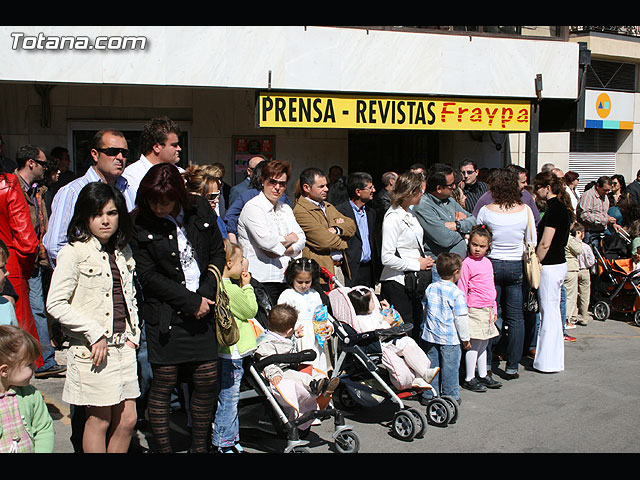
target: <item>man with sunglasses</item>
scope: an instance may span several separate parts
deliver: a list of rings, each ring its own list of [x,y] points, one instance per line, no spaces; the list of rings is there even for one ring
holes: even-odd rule
[[[152,118],[151,121],[144,125],[140,138],[140,151],[142,152],[139,159],[127,166],[123,174],[133,191],[137,192],[140,182],[149,169],[153,166],[160,163],[170,163],[176,165],[182,173],[182,170],[179,166],[181,148],[179,144],[180,127],[167,116]]]
[[[465,203],[465,210],[472,212],[479,198],[488,191],[488,184],[479,180],[478,175],[479,171],[476,162],[470,159],[465,159],[459,164],[459,169],[464,181],[464,193],[466,198]]]
[[[466,258],[466,244],[464,235],[469,233],[476,222],[475,217],[464,209],[452,197],[452,192],[455,187],[455,175],[452,167],[445,164],[436,164],[428,171],[425,194],[421,198],[419,204],[414,207],[413,212],[423,228],[424,232],[424,254],[430,256],[435,260],[440,253],[447,252],[456,253],[462,257]]]
[[[113,185],[124,194],[129,212],[135,208],[135,192],[130,186],[123,175],[129,153],[127,141],[120,131],[106,129],[98,131],[93,138],[90,154],[94,163],[82,177],[78,178],[61,188],[53,199],[48,229],[43,239],[44,244],[51,266],[55,269],[57,255],[60,250],[67,242],[67,230],[79,193],[86,184],[93,182],[103,182]]]

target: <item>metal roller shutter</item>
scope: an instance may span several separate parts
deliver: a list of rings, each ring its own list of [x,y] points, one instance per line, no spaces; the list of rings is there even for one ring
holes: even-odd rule
[[[577,172],[580,178],[578,187],[578,191],[582,193],[585,185],[592,181],[596,180],[601,176],[605,175],[610,176],[616,173],[616,152],[597,153],[591,152],[569,152],[569,170]]]

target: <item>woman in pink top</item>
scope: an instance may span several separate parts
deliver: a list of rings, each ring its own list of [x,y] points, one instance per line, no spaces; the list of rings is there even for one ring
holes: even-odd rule
[[[469,327],[471,348],[465,352],[466,374],[462,387],[475,392],[483,392],[490,388],[501,388],[501,383],[495,380],[487,373],[487,348],[489,340],[499,335],[495,323],[497,316],[496,292],[492,262],[485,256],[491,247],[492,235],[490,228],[484,225],[476,225],[472,230],[469,238],[467,255],[462,264],[458,286],[464,294],[467,300],[469,315]],[[476,378],[476,366],[479,372]]]

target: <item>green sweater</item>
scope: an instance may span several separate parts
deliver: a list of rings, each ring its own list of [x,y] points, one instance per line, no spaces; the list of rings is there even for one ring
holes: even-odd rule
[[[11,387],[17,393],[18,405],[24,426],[33,441],[35,453],[52,453],[54,449],[54,424],[45,402],[40,391],[30,385],[22,387]],[[2,427],[0,424],[0,438],[4,433]]]
[[[236,347],[241,356],[255,349],[257,345],[253,328],[249,322],[257,314],[258,306],[253,287],[249,285],[241,287],[234,283],[228,278],[223,278],[223,285],[229,298],[229,306],[239,328],[240,338],[237,344],[231,347],[219,346],[218,349],[220,355],[230,357]]]

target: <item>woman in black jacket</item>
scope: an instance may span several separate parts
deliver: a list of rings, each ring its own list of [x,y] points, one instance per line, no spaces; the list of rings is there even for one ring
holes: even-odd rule
[[[192,425],[191,452],[206,452],[207,438],[215,402],[217,367],[217,348],[213,307],[218,283],[207,267],[213,263],[222,272],[225,259],[224,247],[215,214],[204,197],[187,194],[182,176],[176,167],[170,164],[157,164],[149,170],[139,185],[134,214],[135,229],[131,245],[136,263],[136,272],[142,292],[141,316],[145,324],[149,358],[153,371],[153,379],[149,393],[148,408],[151,427],[159,451],[165,453],[172,452],[169,435],[170,396],[180,377],[193,383],[191,401]]]

